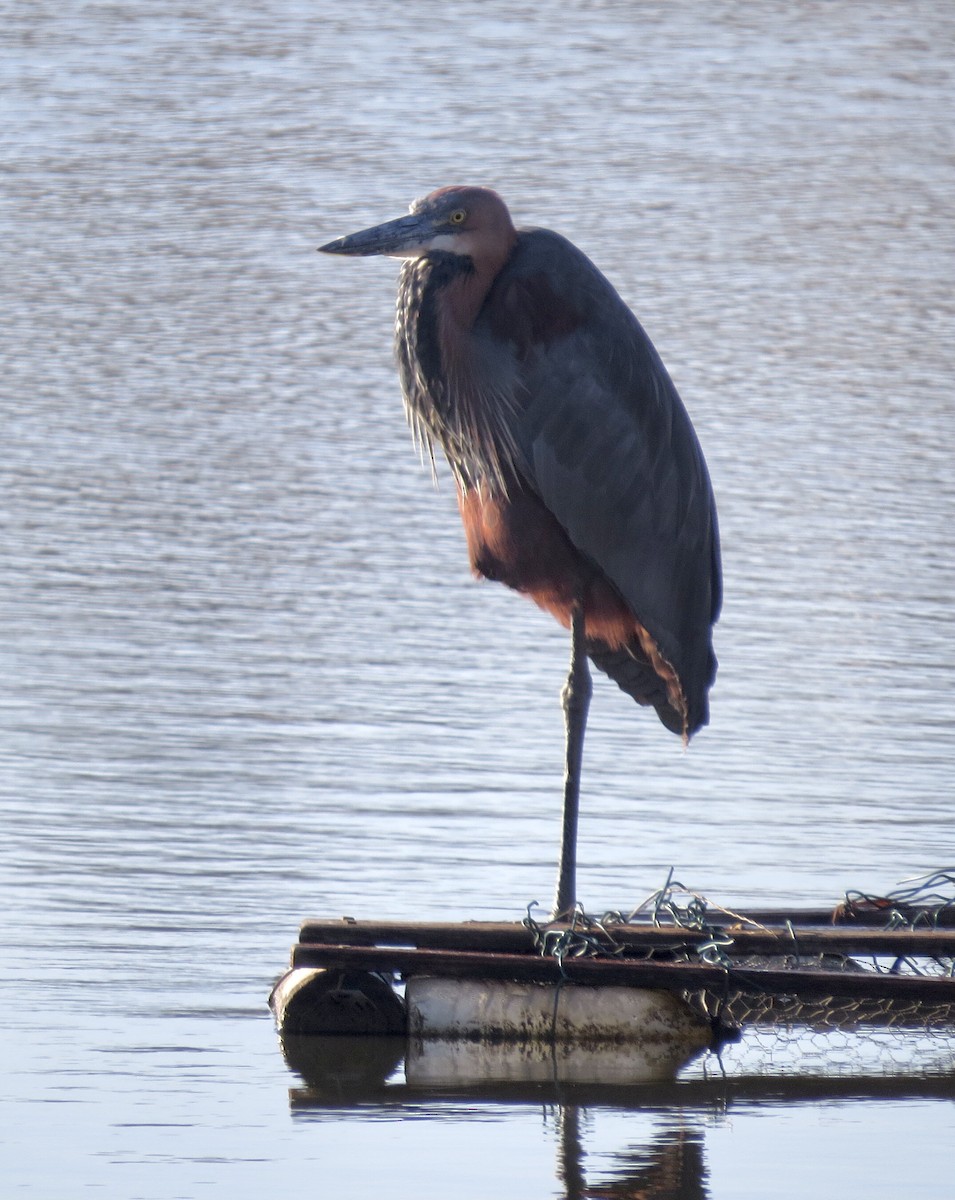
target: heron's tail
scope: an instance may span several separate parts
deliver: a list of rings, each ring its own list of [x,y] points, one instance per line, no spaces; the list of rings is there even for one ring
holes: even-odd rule
[[[683,714],[677,710],[671,702],[665,681],[656,673],[636,638],[627,645],[616,649],[609,649],[605,643],[591,638],[587,643],[587,653],[596,666],[617,683],[619,687],[639,704],[654,707],[662,724],[673,733],[688,737],[708,721],[708,713],[704,694],[702,713],[691,710],[685,729]]]

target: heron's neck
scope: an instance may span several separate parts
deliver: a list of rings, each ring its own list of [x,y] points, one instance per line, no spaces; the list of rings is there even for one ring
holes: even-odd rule
[[[474,333],[475,322],[497,272],[479,272],[461,257],[430,255],[423,259],[409,261],[402,269],[397,320],[397,348],[407,411],[415,434],[425,443],[442,447],[462,490],[485,480],[497,490],[506,492],[515,450],[506,425],[507,388],[498,377],[488,373],[486,357],[480,353]]]
[[[473,271],[467,271],[453,277],[442,287],[436,311],[438,326],[438,338],[446,374],[449,379],[458,382],[468,378],[471,372],[471,336],[474,325],[488,291],[490,284]]]
[[[458,260],[460,267],[447,280],[442,288],[440,310],[449,328],[455,327],[464,334],[469,334],[495,279],[507,260],[513,247],[514,240],[505,240],[491,250],[482,247],[479,254]]]

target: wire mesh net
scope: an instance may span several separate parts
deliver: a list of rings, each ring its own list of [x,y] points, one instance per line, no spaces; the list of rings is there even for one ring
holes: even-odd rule
[[[856,1091],[860,1081],[908,1081],[912,1095],[932,1094],[932,1080],[949,1097],[952,1093],[952,1077],[955,1066],[951,1025],[947,1030],[891,1027],[859,1021],[840,1029],[827,1023],[820,1026],[778,1022],[745,1026],[738,1041],[720,1047],[687,1066],[683,1079],[756,1079],[816,1081],[821,1094],[835,1096]],[[913,1087],[912,1080],[922,1081]]]
[[[949,1036],[955,1031],[955,1002],[949,1003],[864,997],[814,997],[806,1000],[795,996],[759,995],[730,989],[726,995],[707,989],[683,994],[691,1006],[709,1020],[740,1027],[769,1026],[777,1030],[798,1026],[820,1031],[829,1030],[897,1029],[908,1031],[936,1032]]]
[[[903,935],[893,940],[895,952],[863,954],[835,949],[805,954],[802,943],[811,942],[810,928],[797,924],[795,916],[783,923],[791,936],[785,953],[753,954],[745,950],[746,934],[762,931],[779,935],[780,930],[714,903],[673,879],[672,869],[664,885],[629,913],[613,911],[595,917],[577,908],[567,928],[554,929],[535,922],[529,910],[526,920],[540,953],[563,960],[581,957],[662,958],[672,962],[696,962],[723,969],[718,982],[684,993],[685,999],[718,1030],[768,1028],[781,1037],[786,1030],[829,1032],[917,1031],[949,1037],[955,1029],[955,957],[947,953],[925,953],[915,937],[907,944],[905,932],[952,930],[952,936],[933,940],[955,950],[955,869],[946,869],[906,881],[882,896],[849,890],[831,914],[829,928],[847,930],[845,945],[852,944],[851,929],[859,925]],[[678,936],[662,950],[636,945],[623,932],[649,928],[684,932],[693,938],[681,944]],[[851,997],[834,987],[831,995],[821,994],[812,977],[814,971],[853,976]],[[887,997],[879,982],[887,975],[913,977],[909,994]],[[918,979],[952,981],[952,987],[918,987]],[[780,980],[779,973],[791,972],[791,981]]]

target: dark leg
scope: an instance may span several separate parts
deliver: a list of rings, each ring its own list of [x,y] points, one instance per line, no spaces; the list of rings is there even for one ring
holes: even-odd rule
[[[585,729],[592,689],[591,679],[585,647],[583,606],[579,603],[575,606],[572,622],[572,643],[570,671],[561,697],[565,716],[566,736],[566,758],[561,853],[553,917],[571,913],[576,903],[576,849],[581,767]]]

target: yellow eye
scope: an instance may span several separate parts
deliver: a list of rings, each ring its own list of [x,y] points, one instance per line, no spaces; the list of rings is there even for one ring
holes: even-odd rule
[[[459,224],[463,223],[467,215],[466,211],[462,209],[458,209],[451,213],[449,218],[450,224]]]

